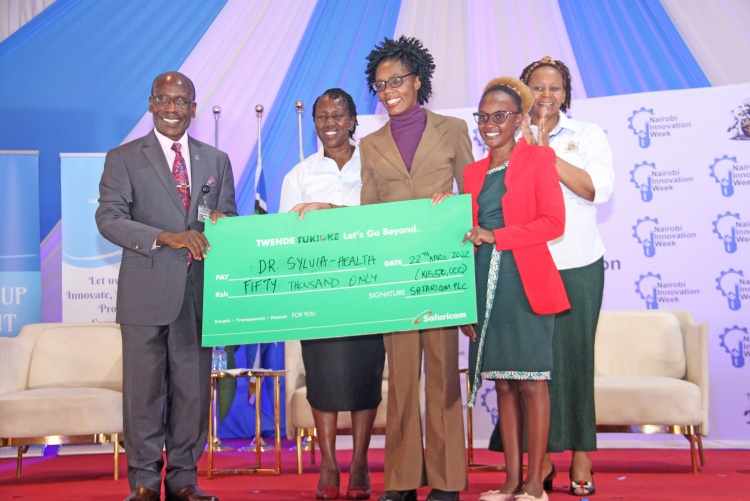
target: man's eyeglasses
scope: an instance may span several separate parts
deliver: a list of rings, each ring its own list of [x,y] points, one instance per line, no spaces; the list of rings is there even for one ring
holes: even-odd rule
[[[185,108],[189,106],[192,102],[192,100],[187,99],[180,97],[174,98],[170,98],[166,96],[152,96],[153,101],[160,106],[168,106],[171,100],[175,107],[180,108]]]
[[[387,80],[375,81],[372,85],[373,89],[378,92],[384,91],[386,88],[386,84],[390,84],[391,88],[395,88],[400,87],[403,83],[404,78],[409,76],[416,75],[416,72],[412,72],[402,76],[393,76]]]
[[[485,124],[491,116],[493,122],[497,124],[501,124],[505,122],[510,115],[517,114],[521,114],[521,112],[503,111],[498,111],[491,114],[487,114],[478,112],[473,113],[475,120],[478,124]]]

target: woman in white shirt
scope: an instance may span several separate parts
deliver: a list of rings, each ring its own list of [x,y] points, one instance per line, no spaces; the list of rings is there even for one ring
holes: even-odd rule
[[[566,212],[565,230],[563,236],[548,243],[556,265],[561,274],[571,306],[569,311],[556,315],[553,341],[553,377],[549,384],[551,415],[548,443],[543,470],[546,490],[551,490],[556,470],[549,457],[549,452],[572,451],[570,493],[579,496],[587,496],[595,493],[591,461],[588,452],[596,449],[596,433],[594,395],[594,337],[602,300],[604,279],[604,247],[596,225],[596,205],[607,201],[613,192],[614,174],[611,149],[604,131],[597,125],[570,119],[564,113],[571,105],[571,76],[565,64],[548,56],[525,67],[520,78],[532,91],[534,102],[530,114],[531,128],[524,132],[527,142],[552,147],[556,153],[556,166],[562,187]],[[496,432],[491,440],[490,448],[497,451],[502,447]]]
[[[306,372],[307,396],[312,408],[321,452],[320,476],[315,495],[317,499],[336,499],[339,495],[339,470],[335,455],[337,414],[341,411],[350,411],[352,416],[353,452],[348,486],[346,494],[347,499],[370,499],[370,482],[367,455],[371,433],[378,406],[381,400],[381,387],[385,356],[382,334],[302,341],[302,354]],[[343,90],[334,88],[324,92],[313,105],[313,116],[317,133],[324,149],[303,160],[288,173],[283,181],[279,212],[299,212],[302,218],[307,210],[359,205],[361,186],[359,149],[352,139],[357,123],[355,105],[350,95]]]

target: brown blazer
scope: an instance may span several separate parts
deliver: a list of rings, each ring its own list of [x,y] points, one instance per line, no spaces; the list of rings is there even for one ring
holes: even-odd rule
[[[474,162],[471,143],[466,123],[461,119],[439,115],[422,108],[427,118],[426,127],[415,154],[410,173],[406,168],[391,134],[390,121],[380,129],[362,138],[360,142],[361,170],[362,185],[361,205],[377,203],[428,198],[437,192],[452,192],[454,179],[457,184],[459,193],[463,193],[463,171],[466,165]]]
[[[462,405],[458,365],[458,334],[456,328],[424,330],[383,334],[389,365],[388,415],[386,423],[385,470],[385,490],[410,490],[426,485],[446,491],[466,490],[467,474]],[[390,123],[360,140],[361,175],[362,179],[361,205],[386,202],[403,201],[430,197],[436,192],[453,192],[454,180],[462,193],[464,168],[474,161],[466,123],[460,119],[438,115],[422,108],[427,118],[426,125],[413,160],[411,171],[407,171],[391,134]],[[423,427],[420,412],[420,368],[423,360],[425,369],[425,423]],[[423,450],[423,432],[426,446]]]

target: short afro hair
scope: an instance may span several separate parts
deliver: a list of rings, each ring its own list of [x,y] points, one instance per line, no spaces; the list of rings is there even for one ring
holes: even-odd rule
[[[419,77],[422,86],[418,91],[417,98],[420,105],[427,103],[432,93],[431,80],[435,67],[433,56],[429,52],[423,45],[421,41],[413,37],[407,37],[402,35],[399,39],[395,40],[386,37],[383,42],[375,47],[366,58],[368,62],[365,72],[367,76],[367,86],[371,93],[378,94],[372,87],[375,81],[376,70],[382,61],[391,60],[396,60],[400,62]]]
[[[346,103],[350,117],[354,117],[354,126],[348,132],[350,138],[353,138],[354,133],[358,124],[356,106],[351,95],[342,89],[338,88],[331,88],[322,93],[315,101],[313,105],[312,115],[313,121],[315,120],[317,104],[321,98],[326,97],[332,100],[342,99]]]

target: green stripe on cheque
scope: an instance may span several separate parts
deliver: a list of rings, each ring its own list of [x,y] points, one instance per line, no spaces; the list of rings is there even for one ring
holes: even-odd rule
[[[211,246],[205,265],[203,328],[203,346],[212,346],[322,338],[443,327],[475,323],[477,318],[473,247],[470,242],[462,246],[463,235],[471,226],[471,201],[469,195],[459,195],[432,206],[428,199],[307,212],[302,222],[296,213],[249,216],[220,219],[216,225],[206,224],[205,232]]]

